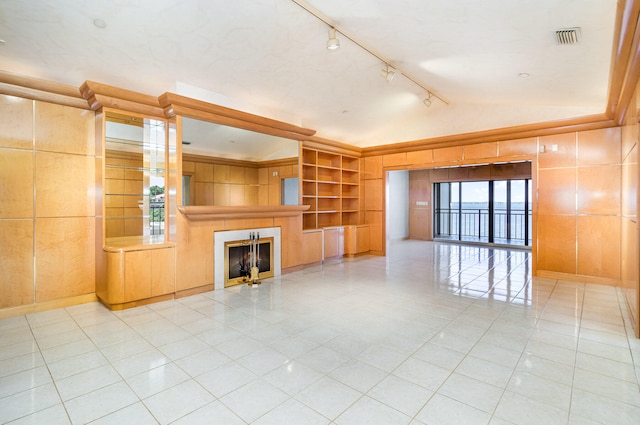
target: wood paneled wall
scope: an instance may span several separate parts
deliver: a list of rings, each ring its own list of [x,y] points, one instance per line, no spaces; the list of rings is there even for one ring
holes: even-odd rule
[[[215,158],[199,161],[195,159],[183,162],[183,173],[194,173],[192,182],[195,186],[193,205],[234,206],[269,205],[273,206],[281,204],[281,178],[297,177],[298,173],[297,164],[293,164],[274,166],[250,166],[223,164],[215,163]]]
[[[545,147],[545,152],[538,155],[537,214],[537,267],[539,275],[545,276],[552,272],[576,276],[584,280],[615,284],[620,283],[621,195],[621,128],[607,129],[540,137],[538,144]]]
[[[385,170],[436,168],[429,174],[412,172],[410,183],[410,219],[431,222],[431,182],[450,179],[473,180],[481,174],[475,176],[473,167],[447,169],[442,167],[498,162],[531,161],[534,192],[533,213],[535,270],[541,275],[614,284],[619,284],[621,279],[621,235],[622,216],[621,185],[623,169],[621,150],[621,128],[610,128],[521,139],[409,152],[401,152],[379,156],[365,157],[365,200],[366,212],[375,211],[383,205]],[[431,230],[428,225],[414,226],[410,236],[420,239],[429,239]],[[366,222],[378,224],[382,219],[368,213],[365,217]],[[384,234],[372,234],[372,241],[376,237],[378,246],[384,244]],[[416,200],[429,202],[429,207],[415,207]],[[506,171],[511,174],[515,169]]]
[[[100,155],[96,155],[95,141],[94,112],[86,110],[4,95],[0,95],[0,271],[0,308],[34,306],[74,297],[95,297],[96,187],[100,187],[96,169],[101,169]]]

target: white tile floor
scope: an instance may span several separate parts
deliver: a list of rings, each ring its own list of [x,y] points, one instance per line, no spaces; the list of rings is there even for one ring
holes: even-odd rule
[[[0,423],[25,424],[297,424],[493,424],[640,424],[640,341],[634,339],[621,292],[613,287],[531,278],[529,252],[411,241],[390,244],[387,257],[364,257],[293,273],[255,287],[241,286],[113,313],[96,303],[0,320]]]

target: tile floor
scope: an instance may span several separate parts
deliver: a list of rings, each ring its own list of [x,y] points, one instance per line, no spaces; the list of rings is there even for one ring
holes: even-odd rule
[[[266,281],[259,287],[240,286],[114,313],[95,303],[0,320],[0,423],[35,424],[299,424],[494,424],[640,424],[640,341],[633,338],[621,291],[607,286],[530,278],[530,252],[413,241],[390,244],[387,257],[363,257],[308,269]]]

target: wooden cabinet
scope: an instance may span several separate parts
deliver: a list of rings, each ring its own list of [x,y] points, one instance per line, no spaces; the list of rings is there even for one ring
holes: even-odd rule
[[[360,180],[359,158],[351,156],[302,147],[301,155],[302,163],[302,203],[311,207],[304,214],[303,223],[304,229],[315,229],[334,226],[359,224],[360,218],[359,184]]]
[[[173,124],[162,118],[147,117],[132,113],[105,108],[97,117],[100,129],[96,134],[97,142],[101,147],[105,158],[102,172],[104,192],[102,196],[103,226],[101,238],[104,255],[99,258],[97,266],[96,293],[100,300],[110,308],[120,309],[175,296],[175,245],[165,233],[170,216],[175,216],[175,195],[176,183],[167,178],[169,172],[176,174],[176,141],[175,132],[168,131]],[[173,164],[166,170],[167,164]],[[165,215],[165,210],[172,212]]]
[[[348,256],[352,256],[366,252],[370,250],[369,244],[370,234],[370,230],[368,225],[356,225],[352,226],[344,226],[344,254]]]
[[[323,229],[313,229],[311,230],[304,230],[302,236],[303,260],[303,264],[309,264],[318,263],[323,261]]]
[[[158,246],[152,249],[144,246],[138,247],[127,247],[126,249],[106,248],[106,261],[107,277],[106,290],[98,293],[99,298],[112,309],[119,309],[144,303],[145,300],[149,300],[170,294],[172,298],[175,288],[175,248],[171,246]]]

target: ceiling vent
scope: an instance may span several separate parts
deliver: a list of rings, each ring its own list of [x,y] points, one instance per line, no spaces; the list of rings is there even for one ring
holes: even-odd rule
[[[555,32],[555,40],[557,45],[569,45],[576,44],[580,41],[581,35],[581,31],[579,27],[573,28],[568,28],[557,30]]]

